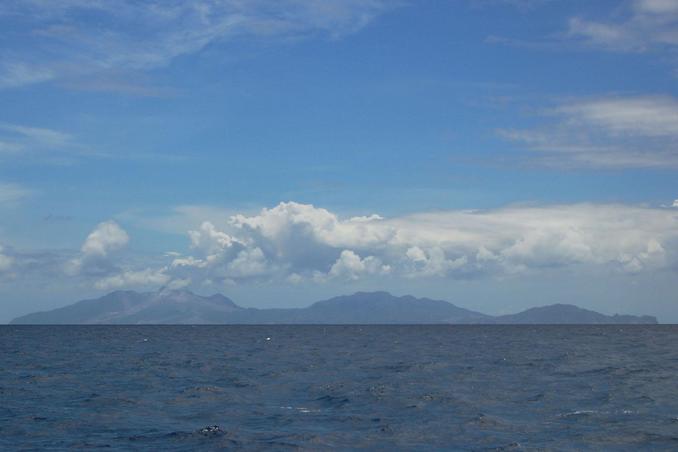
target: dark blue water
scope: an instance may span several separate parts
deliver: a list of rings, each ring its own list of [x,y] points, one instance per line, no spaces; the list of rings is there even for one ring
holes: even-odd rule
[[[365,448],[493,450],[574,449],[678,449],[678,328],[673,326],[212,326],[92,326],[72,327],[0,326],[0,450],[51,448],[56,449],[108,447],[123,449],[180,450],[232,448],[259,449],[350,449]]]

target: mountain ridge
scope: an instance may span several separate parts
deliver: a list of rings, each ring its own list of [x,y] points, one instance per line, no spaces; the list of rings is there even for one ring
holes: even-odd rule
[[[568,304],[555,304],[531,308],[514,314],[493,316],[463,308],[446,301],[415,297],[410,295],[396,296],[384,291],[370,292],[359,292],[318,301],[304,308],[278,308],[262,309],[241,307],[227,297],[218,293],[208,296],[202,296],[186,290],[161,289],[155,292],[115,291],[98,298],[82,300],[70,305],[49,311],[37,312],[15,318],[9,324],[657,324],[657,318],[650,316],[616,315],[610,316]]]

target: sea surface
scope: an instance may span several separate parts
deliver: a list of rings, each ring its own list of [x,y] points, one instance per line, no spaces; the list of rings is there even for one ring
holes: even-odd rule
[[[678,327],[663,325],[619,326],[296,326],[0,326],[0,450],[51,450],[109,448],[127,450],[194,450],[198,449],[291,450],[362,449],[439,450],[678,450]]]

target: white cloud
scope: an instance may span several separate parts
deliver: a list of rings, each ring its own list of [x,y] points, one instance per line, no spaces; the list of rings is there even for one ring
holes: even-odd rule
[[[271,209],[262,209],[259,215],[252,216],[238,215],[233,216],[231,220],[232,226],[248,235],[265,240],[274,248],[276,253],[280,255],[295,252],[287,246],[292,242],[296,245],[295,239],[307,240],[331,247],[338,248],[343,246],[362,247],[383,242],[392,237],[395,231],[388,227],[373,227],[384,219],[378,215],[355,217],[341,221],[336,214],[322,208],[317,208],[312,205],[289,202],[284,202]]]
[[[205,221],[198,230],[188,231],[190,242],[190,249],[198,255],[184,256],[174,256],[169,268],[175,277],[202,280],[231,281],[256,278],[271,274],[276,269],[261,249],[257,247],[255,243],[244,238],[236,238],[225,232],[218,230],[210,221]]]
[[[438,246],[435,246],[424,251],[418,246],[414,246],[407,249],[406,255],[412,262],[408,272],[404,275],[409,277],[430,276],[445,277],[455,270],[463,268],[468,263],[468,259],[465,255],[452,259],[448,258],[444,249]]]
[[[87,237],[82,245],[78,256],[66,262],[64,269],[66,273],[73,276],[80,275],[102,276],[109,275],[119,271],[117,266],[109,254],[125,247],[129,241],[129,237],[125,230],[120,227],[115,221],[107,221],[99,224]]]
[[[110,220],[98,224],[88,235],[84,241],[79,254],[65,263],[64,268],[67,275],[82,278],[87,282],[91,282],[95,288],[102,290],[109,290],[123,288],[155,288],[166,285],[174,287],[179,287],[190,282],[178,277],[173,277],[168,274],[169,267],[165,265],[138,269],[133,265],[125,265],[116,252],[126,247],[130,240],[128,233],[114,221]],[[186,259],[187,264],[191,264],[195,259]]]
[[[644,40],[636,36],[635,32],[631,32],[622,25],[609,24],[586,20],[578,17],[574,17],[569,20],[568,27],[568,34],[572,37],[581,39],[586,43],[593,46],[602,47],[610,49],[626,51],[641,50],[644,45]]]
[[[54,78],[55,74],[52,70],[42,67],[32,66],[26,63],[18,61],[12,62],[4,62],[0,63],[0,88],[11,88],[29,84],[37,83],[47,81]]]
[[[673,201],[672,207],[677,208],[678,208],[678,199],[677,199]]]
[[[2,274],[8,272],[12,269],[14,262],[14,258],[3,253],[3,248],[4,247],[0,246],[0,274]]]
[[[671,0],[636,0],[626,2],[626,13],[622,20],[591,20],[579,17],[574,17],[569,20],[568,35],[572,38],[577,39],[590,46],[615,51],[623,51],[642,52],[661,47],[674,48],[678,43],[678,2]]]
[[[7,123],[0,123],[0,130],[6,136],[13,136],[16,140],[16,144],[45,147],[49,148],[60,147],[68,144],[71,139],[70,135],[62,132],[50,129],[33,127]]]
[[[617,168],[640,167],[678,167],[678,100],[668,96],[638,96],[634,97],[615,97],[579,100],[562,104],[545,112],[546,124],[536,128],[499,130],[500,135],[509,140],[524,144],[528,149],[540,152],[531,156],[538,162],[553,166],[575,166]]]
[[[657,14],[678,14],[678,1],[674,0],[636,0],[635,6],[639,11],[648,13]]]
[[[195,249],[200,250],[206,254],[211,255],[232,247],[237,241],[227,234],[217,230],[213,224],[207,221],[202,223],[200,230],[188,232],[191,243],[191,247]]]
[[[99,224],[88,236],[82,246],[81,250],[84,256],[105,256],[110,252],[126,246],[129,241],[129,236],[115,221],[107,221]]]
[[[240,251],[232,261],[228,263],[225,276],[231,279],[254,277],[265,275],[270,273],[272,269],[270,268],[268,260],[260,248],[256,247],[251,249],[244,249]]]
[[[20,185],[11,183],[0,183],[0,205],[5,204],[12,204],[25,198],[31,195],[32,191]]]
[[[521,277],[526,274],[538,275],[543,272],[597,269],[604,272],[636,274],[678,269],[678,217],[673,207],[653,207],[616,204],[582,204],[535,206],[515,206],[483,211],[446,211],[421,213],[389,218],[373,217],[367,221],[340,217],[331,211],[306,204],[287,202],[253,215],[234,215],[230,221],[218,225],[205,221],[199,229],[189,232],[187,253],[166,253],[159,257],[122,255],[115,252],[128,245],[129,235],[115,222],[102,222],[86,238],[78,255],[20,254],[0,249],[0,271],[20,275],[42,269],[54,275],[66,265],[69,275],[102,290],[129,287],[278,283],[299,284],[358,281],[379,278],[431,278],[436,279]]]
[[[606,268],[614,272],[638,272],[672,268],[678,261],[678,218],[672,209],[637,206],[583,204],[527,207],[523,206],[486,211],[455,211],[424,213],[392,218],[372,217],[368,220],[342,219],[330,211],[310,205],[287,202],[253,215],[234,215],[230,221],[218,226],[205,221],[200,229],[189,233],[191,252],[187,255],[171,255],[172,262],[162,272],[174,279],[189,279],[195,283],[202,281],[232,283],[251,281],[284,281],[294,284],[310,281],[321,283],[335,279],[351,281],[384,275],[406,278],[446,278],[491,277],[587,266]]]
[[[513,7],[525,12],[534,9],[554,0],[473,0],[469,2],[472,7],[484,7],[482,8],[490,7],[494,8],[497,6],[504,5]]]
[[[170,281],[170,277],[164,273],[163,269],[158,270],[150,269],[145,269],[138,271],[126,271],[97,280],[94,285],[98,289],[103,290],[107,290],[123,288],[142,287],[153,287],[164,286]],[[182,280],[176,280],[181,284]]]
[[[48,128],[0,122],[0,159],[4,160],[13,158],[32,159],[40,163],[69,163],[73,157],[82,156],[103,156],[103,154],[93,151],[75,141],[73,136],[65,132]]]
[[[390,266],[382,264],[381,260],[373,256],[369,256],[363,259],[357,254],[350,250],[343,250],[336,261],[332,266],[328,274],[329,278],[343,278],[351,280],[357,280],[366,275],[387,274],[390,272]]]
[[[671,97],[622,97],[620,98],[606,98],[582,101],[563,105],[556,111],[576,123],[600,127],[612,134],[624,136],[631,135],[638,135],[646,137],[678,137],[678,101]]]
[[[167,65],[177,57],[198,52],[208,46],[244,36],[265,39],[299,38],[316,33],[322,33],[334,38],[359,30],[384,11],[395,6],[394,2],[378,0],[285,0],[273,2],[229,0],[171,1],[132,1],[102,2],[82,1],[54,2],[11,0],[0,4],[0,31],[0,42],[13,43],[4,49],[3,63],[0,67],[0,87],[14,87],[51,79],[75,78],[108,72],[142,71]]]

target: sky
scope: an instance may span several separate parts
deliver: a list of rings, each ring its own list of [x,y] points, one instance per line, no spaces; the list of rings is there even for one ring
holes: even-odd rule
[[[579,1],[529,0],[382,1],[378,0],[212,0],[180,1],[6,0],[0,3],[0,323],[36,310],[48,310],[117,290],[188,289],[200,294],[224,293],[245,307],[296,307],[336,295],[369,289],[431,297],[490,314],[503,314],[550,303],[570,303],[605,313],[651,314],[663,322],[678,322],[678,0]]]

